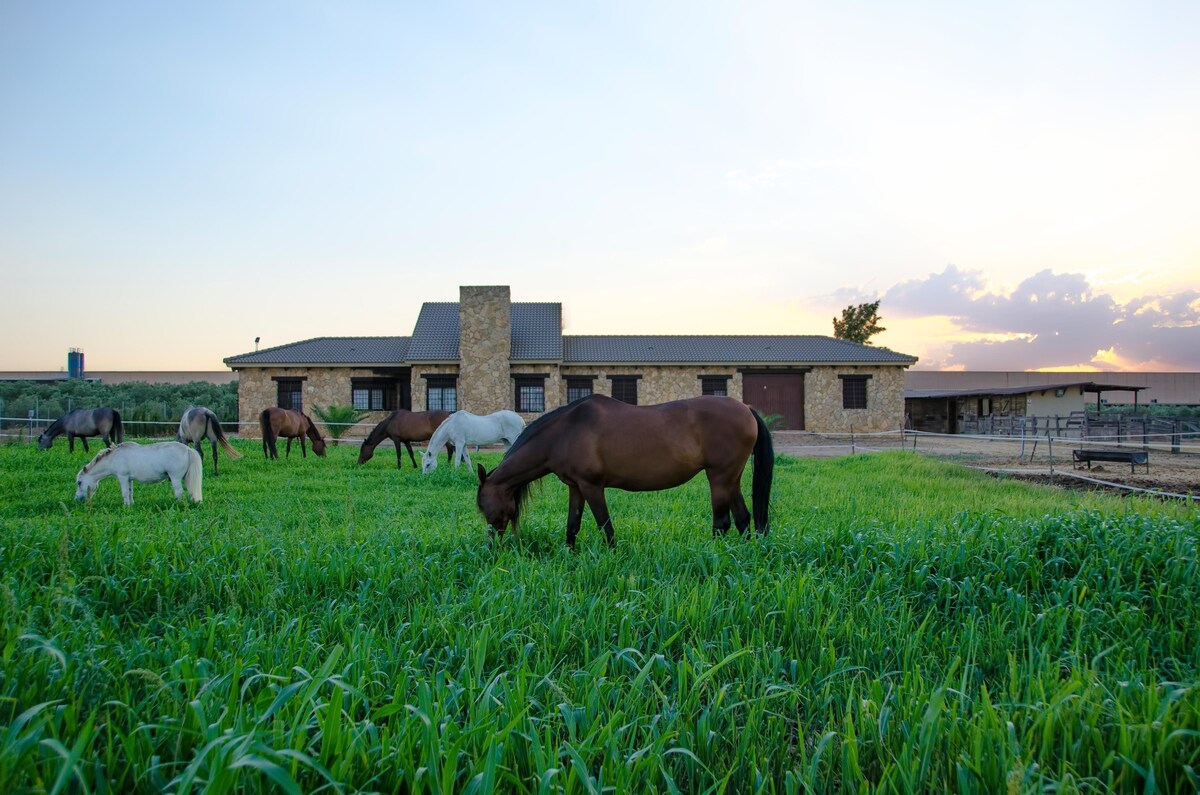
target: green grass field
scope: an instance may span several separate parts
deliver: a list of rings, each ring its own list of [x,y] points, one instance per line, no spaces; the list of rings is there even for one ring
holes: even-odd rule
[[[75,473],[88,457],[60,442],[46,454],[25,446],[0,447],[0,792],[806,792],[1194,792],[1200,789],[1200,512],[1193,506],[1058,491],[1006,481],[901,452],[821,461],[778,459],[770,536],[712,538],[706,483],[655,494],[610,493],[618,547],[610,552],[588,514],[574,555],[564,550],[565,487],[548,481],[534,494],[521,538],[490,545],[474,504],[475,476],[444,464],[431,476],[396,468],[390,448],[358,468],[353,447],[268,463],[252,443],[214,479],[207,457],[203,504],[176,504],[168,484],[134,484],[134,506],[123,508],[116,480],[105,480],[91,505],[73,502]]]

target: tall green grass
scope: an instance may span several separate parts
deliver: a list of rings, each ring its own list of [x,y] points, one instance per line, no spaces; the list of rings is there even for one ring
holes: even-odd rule
[[[329,448],[329,457],[266,461],[252,444],[239,443],[247,457],[206,478],[202,505],[176,504],[168,485],[134,485],[135,505],[123,508],[115,481],[105,481],[90,506],[70,500],[82,453],[0,447],[0,792],[822,792],[1193,792],[1200,788],[1200,583],[1197,511],[1184,505],[1047,490],[900,453],[819,461],[778,459],[770,536],[713,538],[704,478],[657,495],[610,492],[618,548],[610,552],[588,515],[575,554],[564,549],[566,489],[549,479],[533,496],[521,538],[490,545],[474,504],[474,476],[445,465],[426,478],[383,457],[357,468],[354,448]]]

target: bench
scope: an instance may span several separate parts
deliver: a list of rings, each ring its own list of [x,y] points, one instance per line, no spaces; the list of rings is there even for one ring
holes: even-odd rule
[[[1091,470],[1091,462],[1095,461],[1129,463],[1131,467],[1131,473],[1135,472],[1135,466],[1144,465],[1148,474],[1149,468],[1148,462],[1149,458],[1148,451],[1134,450],[1088,449],[1073,449],[1072,454],[1074,468],[1079,469],[1081,464],[1086,463],[1087,469]]]

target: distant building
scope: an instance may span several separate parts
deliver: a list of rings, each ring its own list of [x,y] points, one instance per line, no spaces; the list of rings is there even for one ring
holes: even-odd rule
[[[238,373],[240,422],[255,423],[262,409],[274,405],[310,411],[313,405],[355,405],[377,421],[393,408],[467,410],[481,415],[504,408],[518,411],[527,419],[595,392],[641,406],[707,394],[737,397],[766,414],[779,414],[785,428],[829,431],[898,429],[903,421],[904,372],[917,358],[882,348],[821,336],[563,335],[561,303],[512,303],[508,286],[461,287],[459,302],[425,302],[410,337],[321,337],[229,357],[223,361]]]

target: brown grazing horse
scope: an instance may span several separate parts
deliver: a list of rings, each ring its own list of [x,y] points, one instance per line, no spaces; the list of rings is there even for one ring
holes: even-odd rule
[[[567,546],[574,548],[585,501],[611,547],[614,531],[603,491],[608,487],[631,491],[655,491],[681,486],[702,470],[707,474],[711,492],[714,536],[729,531],[731,509],[739,531],[746,533],[751,517],[740,489],[741,476],[752,453],[754,458],[752,485],[753,523],[760,534],[768,531],[768,506],[773,474],[774,456],[770,434],[759,415],[740,401],[726,397],[707,396],[643,407],[633,406],[598,394],[546,413],[525,430],[492,473],[478,466],[477,506],[495,534],[502,534],[511,521],[515,535],[519,535],[519,517],[533,481],[552,473],[569,487],[569,505],[566,534]]]
[[[303,457],[306,457],[305,437],[311,440],[314,453],[321,457],[325,456],[326,444],[311,418],[300,411],[275,407],[271,407],[263,410],[260,417],[263,439],[264,455],[269,459],[277,459],[276,438],[287,438],[285,457],[290,456],[290,449],[293,438],[299,438]]]
[[[100,436],[107,449],[113,443],[120,444],[123,440],[123,427],[120,412],[108,407],[101,407],[94,409],[76,409],[54,421],[39,437],[39,449],[49,449],[56,437],[65,433],[68,437],[69,451],[73,453],[75,439],[80,438],[85,452],[89,452],[87,438],[91,436]]]
[[[363,442],[357,464],[364,464],[372,458],[376,447],[386,438],[391,440],[396,447],[397,469],[402,468],[402,448],[407,448],[414,469],[417,465],[411,442],[421,442],[429,440],[439,425],[450,416],[451,412],[438,410],[422,412],[413,412],[402,408],[394,411],[386,418],[375,426]],[[455,450],[452,445],[447,451],[448,463]]]

